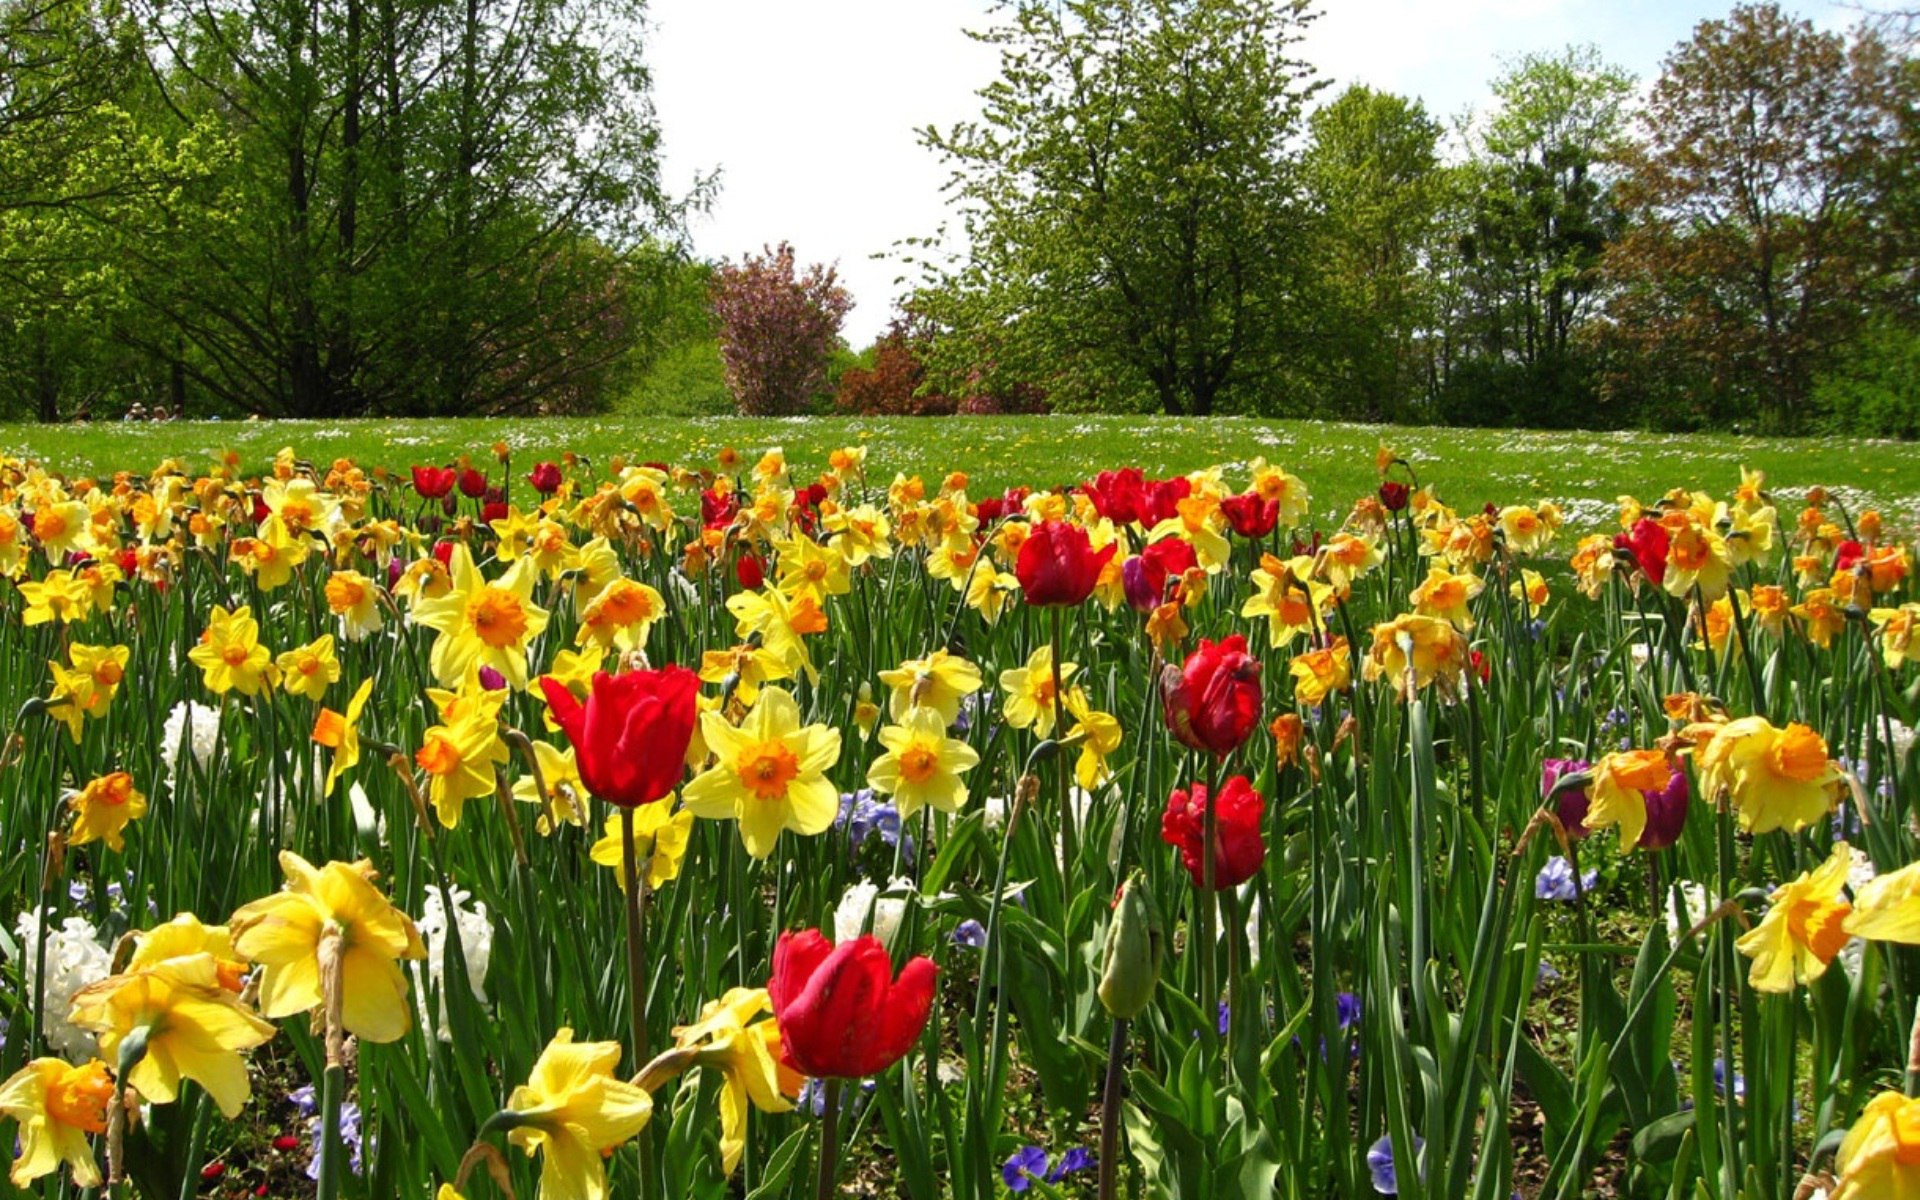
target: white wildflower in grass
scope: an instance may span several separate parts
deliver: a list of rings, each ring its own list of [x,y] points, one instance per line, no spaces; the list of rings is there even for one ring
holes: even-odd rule
[[[476,1000],[485,1004],[488,999],[485,987],[493,948],[494,930],[484,902],[473,901],[469,892],[455,887],[451,892],[455,925],[470,987]],[[442,1041],[451,1041],[444,975],[446,959],[448,925],[445,906],[438,888],[427,888],[421,914],[416,923],[427,949],[425,965],[431,993],[438,998],[437,1033]],[[417,1001],[423,1011],[426,1001],[423,991]]]
[[[111,953],[101,942],[92,923],[81,917],[67,917],[58,928],[47,931],[44,987],[36,983],[39,951],[40,924],[37,912],[21,912],[16,925],[20,960],[19,969],[29,997],[39,991],[49,1047],[70,1061],[80,1063],[97,1054],[96,1036],[67,1022],[73,996],[81,989],[111,975]]]

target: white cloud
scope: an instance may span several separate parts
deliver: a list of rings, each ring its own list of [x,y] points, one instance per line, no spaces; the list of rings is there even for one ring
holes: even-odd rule
[[[942,223],[944,172],[913,131],[930,123],[943,126],[978,113],[975,91],[994,77],[998,59],[962,31],[986,21],[986,0],[652,0],[649,57],[664,135],[669,180],[682,187],[698,172],[720,167],[724,176],[715,210],[694,225],[695,248],[706,257],[733,257],[785,239],[805,261],[834,261],[857,303],[844,331],[855,346],[872,339],[890,317],[898,263],[873,259],[903,237],[931,235]],[[1301,50],[1335,86],[1355,81],[1424,98],[1433,114],[1447,120],[1483,103],[1504,59],[1574,43],[1596,43],[1606,57],[1647,79],[1698,21],[1728,12],[1728,0],[1326,0]],[[1858,10],[1829,0],[1790,5],[1827,27],[1851,24]]]

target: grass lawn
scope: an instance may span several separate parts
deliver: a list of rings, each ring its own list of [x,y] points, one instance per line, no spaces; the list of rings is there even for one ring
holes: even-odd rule
[[[600,464],[618,453],[633,459],[697,463],[728,445],[750,454],[780,445],[801,474],[823,465],[830,449],[855,443],[870,447],[869,468],[878,482],[899,470],[936,480],[949,470],[966,470],[976,496],[1019,483],[1046,486],[1084,479],[1103,468],[1135,464],[1156,475],[1265,457],[1288,466],[1310,484],[1320,515],[1337,519],[1351,498],[1374,487],[1373,452],[1383,440],[1403,454],[1455,506],[1552,499],[1567,507],[1575,527],[1599,524],[1610,516],[1615,496],[1630,492],[1648,500],[1681,484],[1725,495],[1738,480],[1742,464],[1766,471],[1773,487],[1792,492],[1817,483],[1836,490],[1853,507],[1878,506],[1900,527],[1912,524],[1920,507],[1920,444],[1833,438],[1790,440],[1728,436],[1399,427],[1232,418],[1184,419],[1069,415],[1046,417],[896,419],[856,418],[783,419],[622,417],[561,419],[195,422],[48,427],[0,425],[0,452],[23,455],[69,475],[148,469],[163,456],[181,457],[192,470],[217,450],[237,449],[249,470],[262,469],[282,445],[318,462],[346,455],[366,464],[398,468],[476,454],[502,438],[514,448],[516,473],[569,449]]]

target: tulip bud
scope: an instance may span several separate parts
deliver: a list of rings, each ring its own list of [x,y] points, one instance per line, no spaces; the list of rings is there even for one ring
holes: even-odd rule
[[[1164,943],[1159,917],[1138,871],[1123,884],[1105,939],[1103,968],[1097,995],[1110,1015],[1118,1020],[1130,1020],[1143,1011],[1152,998],[1158,982]]]

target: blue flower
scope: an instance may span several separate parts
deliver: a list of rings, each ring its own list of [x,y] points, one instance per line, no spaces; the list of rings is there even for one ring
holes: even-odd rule
[[[1375,1192],[1384,1195],[1397,1195],[1397,1183],[1390,1135],[1382,1135],[1368,1150],[1366,1160]],[[1413,1153],[1416,1158],[1424,1148],[1424,1140],[1416,1136]]]
[[[1541,869],[1536,878],[1535,890],[1537,898],[1571,902],[1579,895],[1574,884],[1573,871],[1569,860],[1563,856],[1553,856]],[[1598,879],[1597,869],[1582,874],[1579,891],[1589,891],[1593,889]]]
[[[1230,1005],[1225,1001],[1221,1001],[1218,1006],[1217,1019],[1217,1033],[1223,1037],[1227,1035],[1230,1025]]]
[[[1562,978],[1562,973],[1543,957],[1538,963],[1536,972],[1535,989],[1539,989],[1556,980]]]
[[[983,948],[987,940],[987,934],[981,923],[973,919],[965,919],[955,928],[951,939],[955,945],[975,949]]]
[[[1059,1182],[1071,1173],[1091,1168],[1096,1162],[1094,1156],[1084,1147],[1074,1147],[1067,1150],[1056,1165],[1045,1176],[1048,1182]]]
[[[1032,1179],[1046,1179],[1049,1160],[1044,1150],[1037,1146],[1030,1145],[1024,1147],[1011,1156],[1003,1165],[1001,1172],[1003,1181],[1011,1192],[1024,1192],[1030,1189]]]
[[[1727,1072],[1724,1058],[1716,1058],[1713,1065],[1713,1079],[1716,1093],[1725,1096],[1727,1088],[1726,1080]],[[1744,1100],[1745,1092],[1744,1077],[1738,1072],[1734,1072],[1732,1079],[1732,1096],[1737,1100]]]
[[[1358,997],[1352,993],[1342,992],[1336,995],[1336,1010],[1338,1027],[1343,1030],[1349,1030],[1359,1022],[1361,1015],[1361,1003]]]
[[[863,788],[854,792],[842,794],[840,812],[836,819],[836,826],[847,829],[851,849],[856,852],[869,837],[878,834],[886,846],[893,846],[901,842],[902,835],[899,811],[895,804],[878,798],[871,788]],[[913,838],[907,836],[901,848],[904,859],[910,862],[914,856]]]

